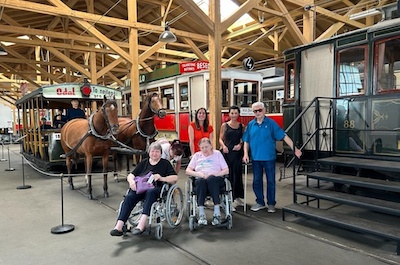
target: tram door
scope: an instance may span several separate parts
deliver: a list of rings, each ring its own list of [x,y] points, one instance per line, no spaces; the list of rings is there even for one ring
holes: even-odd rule
[[[191,115],[192,120],[194,120],[194,115],[196,110],[202,107],[208,108],[207,103],[206,87],[205,82],[204,75],[197,75],[199,76],[194,76],[190,78],[190,85],[189,94],[190,92],[189,108]]]

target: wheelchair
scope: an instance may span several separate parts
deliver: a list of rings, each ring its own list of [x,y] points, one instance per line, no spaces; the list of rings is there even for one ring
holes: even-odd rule
[[[195,177],[189,176],[188,180],[185,184],[186,208],[186,215],[188,219],[190,231],[194,231],[198,226],[198,215],[197,211],[198,207],[197,202],[197,197],[195,189],[194,190]],[[233,202],[232,187],[227,175],[224,176],[225,188],[220,191],[221,205],[221,212],[226,218],[216,227],[224,227],[228,229],[228,230],[232,229],[233,225],[232,215],[233,209]]]
[[[183,217],[183,208],[184,204],[182,191],[177,184],[163,184],[159,197],[156,202],[152,204],[148,221],[148,225],[143,234],[151,235],[152,225],[155,224],[155,236],[157,239],[161,239],[163,235],[163,227],[162,222],[166,220],[170,228],[175,228],[179,226]],[[132,228],[136,226],[138,223],[143,210],[144,200],[139,201],[131,212],[126,224],[124,225],[123,230],[123,236],[126,236],[126,232],[130,232]],[[121,209],[123,201],[121,201],[118,212],[119,213]]]

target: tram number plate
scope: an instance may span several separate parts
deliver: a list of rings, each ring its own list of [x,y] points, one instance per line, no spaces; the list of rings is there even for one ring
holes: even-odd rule
[[[52,136],[54,140],[60,140],[61,138],[61,133],[53,133],[53,136]]]

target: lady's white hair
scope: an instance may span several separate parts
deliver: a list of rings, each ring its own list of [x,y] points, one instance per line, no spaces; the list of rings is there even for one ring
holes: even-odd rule
[[[148,153],[151,153],[149,152],[153,149],[160,150],[158,151],[162,152],[162,148],[160,144],[158,142],[154,142],[152,143],[151,143],[148,149]]]
[[[253,102],[252,107],[253,109],[257,107],[263,108],[264,110],[265,106],[264,103],[259,101],[254,103]]]

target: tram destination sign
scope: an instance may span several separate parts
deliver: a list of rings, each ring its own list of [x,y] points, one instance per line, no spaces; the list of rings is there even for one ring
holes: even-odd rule
[[[83,98],[92,99],[103,99],[104,95],[108,98],[115,96],[115,99],[122,99],[122,95],[121,91],[115,89],[102,86],[94,85],[90,84],[91,92],[89,96],[83,96],[80,88],[81,84],[58,84],[60,85],[47,86],[42,88],[43,97],[48,98],[68,98],[70,99],[75,98],[79,99]]]

